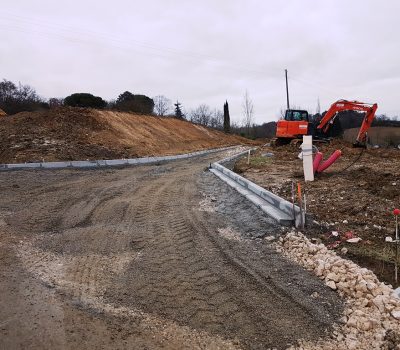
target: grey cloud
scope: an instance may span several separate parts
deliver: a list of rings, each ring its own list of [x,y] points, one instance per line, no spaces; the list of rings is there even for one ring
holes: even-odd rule
[[[241,104],[246,88],[254,102],[256,122],[276,120],[285,104],[284,69],[289,68],[291,100],[293,104],[314,111],[319,97],[323,109],[339,98],[357,99],[379,103],[379,112],[400,115],[397,99],[400,77],[397,15],[400,9],[398,0],[375,1],[314,0],[266,1],[180,1],[176,0],[139,2],[117,0],[110,3],[95,1],[37,1],[19,0],[4,4],[0,10],[0,77],[31,84],[44,96],[63,96],[76,91],[89,91],[110,99],[127,90],[153,95],[163,94],[173,100],[179,99],[188,110],[204,102],[219,109],[227,98],[235,120],[242,120]]]

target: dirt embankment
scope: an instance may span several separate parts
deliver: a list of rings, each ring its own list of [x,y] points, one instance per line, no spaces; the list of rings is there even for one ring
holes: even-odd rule
[[[360,157],[361,149],[352,148],[350,144],[336,140],[329,145],[317,146],[324,154],[324,160],[336,149],[341,149],[343,156],[330,168],[323,173],[317,176],[315,181],[304,184],[307,194],[307,204],[308,210],[320,225],[321,229],[317,232],[309,232],[316,237],[339,251],[345,247],[358,263],[372,269],[382,279],[394,284],[393,277],[393,247],[384,241],[386,236],[394,236],[395,225],[392,210],[400,205],[400,149],[369,149],[364,151]],[[291,181],[303,182],[302,162],[298,157],[300,150],[288,145],[276,148],[265,147],[260,149],[252,158],[249,166],[244,159],[236,164],[236,170],[246,177],[267,189],[291,201]],[[355,236],[363,238],[361,242],[354,244],[341,242],[337,245],[346,232],[352,232]],[[339,237],[331,236],[334,231],[339,232]],[[343,170],[354,162],[347,170]]]
[[[63,108],[38,112],[24,112],[11,116],[5,116],[0,119],[0,163],[36,162],[41,161],[131,158],[145,156],[178,154],[198,150],[245,143],[249,143],[246,139],[231,135],[173,118],[139,115],[123,112],[107,111],[79,108]]]

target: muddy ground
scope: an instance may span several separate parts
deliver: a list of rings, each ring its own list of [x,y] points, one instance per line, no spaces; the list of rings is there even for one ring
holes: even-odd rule
[[[235,170],[265,188],[291,201],[292,194],[291,187],[292,181],[302,183],[307,193],[308,211],[319,224],[307,227],[306,233],[310,236],[319,240],[331,246],[335,246],[335,240],[340,244],[334,249],[339,252],[345,247],[348,251],[348,257],[354,260],[360,264],[373,270],[382,280],[395,285],[394,276],[394,246],[385,242],[385,237],[390,236],[394,238],[394,218],[392,213],[393,209],[400,206],[400,149],[368,149],[364,151],[358,148],[352,148],[350,144],[339,140],[335,140],[328,144],[317,144],[318,149],[323,152],[325,160],[336,149],[342,150],[342,157],[330,168],[323,173],[317,176],[315,181],[304,184],[303,179],[302,161],[298,157],[300,150],[292,145],[274,148],[267,146],[261,148],[252,156],[250,166],[244,158],[236,163]],[[354,236],[362,238],[362,242],[354,244],[346,243],[340,241],[347,232],[351,232]],[[332,236],[332,231],[338,231],[339,237]]]
[[[330,334],[332,324],[340,315],[343,306],[337,294],[328,288],[317,278],[276,253],[262,237],[279,234],[282,230],[242,197],[204,169],[210,162],[222,158],[223,153],[167,164],[116,169],[1,172],[0,177],[0,310],[0,349],[225,349],[240,348],[249,349],[284,348],[300,339],[313,339]]]

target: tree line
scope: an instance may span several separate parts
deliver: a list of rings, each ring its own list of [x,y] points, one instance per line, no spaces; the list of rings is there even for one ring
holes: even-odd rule
[[[45,99],[39,96],[34,88],[28,85],[24,85],[20,83],[16,84],[8,80],[4,79],[0,83],[0,108],[9,115],[12,115],[24,111],[33,111],[54,108],[64,106],[93,108],[100,109],[112,109],[143,114],[155,114],[161,116],[169,115],[184,119],[184,113],[182,112],[180,103],[175,104],[175,110],[171,110],[171,101],[164,96],[159,95],[152,98],[142,94],[134,94],[130,91],[126,91],[120,94],[116,99],[109,101],[104,100],[102,97],[94,95],[90,93],[74,93],[64,98],[53,98]]]
[[[74,93],[64,98],[51,98],[47,100],[40,97],[32,86],[20,84],[16,84],[5,79],[0,84],[0,109],[11,115],[20,112],[54,108],[62,106],[81,107],[115,110],[185,119],[197,124],[223,131],[227,133],[231,132],[250,138],[269,138],[275,136],[276,122],[270,122],[259,125],[254,123],[254,106],[247,90],[243,97],[242,107],[243,117],[242,122],[232,122],[230,118],[228,101],[224,103],[223,110],[212,108],[206,104],[200,104],[196,109],[184,110],[180,102],[173,103],[167,97],[160,95],[151,98],[142,94],[134,94],[129,91],[122,92],[116,99],[109,101],[89,93]],[[339,136],[346,129],[359,127],[364,116],[354,111],[345,111],[338,116],[331,130],[332,136]],[[384,115],[378,115],[373,122],[372,126],[400,126],[400,122],[396,117],[391,119]],[[317,113],[311,116],[312,119],[321,118],[324,114]]]
[[[183,110],[182,105],[179,101],[173,104],[170,99],[162,95],[158,95],[152,98],[142,94],[134,94],[130,91],[126,91],[122,93],[115,99],[108,101],[99,96],[96,96],[90,93],[74,93],[64,98],[54,98],[44,99],[38,95],[34,88],[28,85],[16,84],[5,79],[0,84],[0,108],[9,115],[12,115],[24,111],[32,111],[55,108],[63,106],[118,110],[143,114],[174,117],[181,119],[186,119],[194,123],[213,128],[230,132],[230,119],[228,102],[226,101],[224,105],[224,111],[215,108],[213,109],[205,104],[201,104],[196,108],[186,111]]]

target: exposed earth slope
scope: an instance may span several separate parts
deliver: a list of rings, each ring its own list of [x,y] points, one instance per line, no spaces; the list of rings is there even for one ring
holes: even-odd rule
[[[204,149],[237,144],[249,141],[239,137],[230,135],[181,120],[170,118],[131,114],[131,113],[78,108],[64,108],[35,112],[24,112],[11,116],[5,116],[0,119],[0,163],[11,163],[44,161],[129,158],[145,156],[179,154]]]

